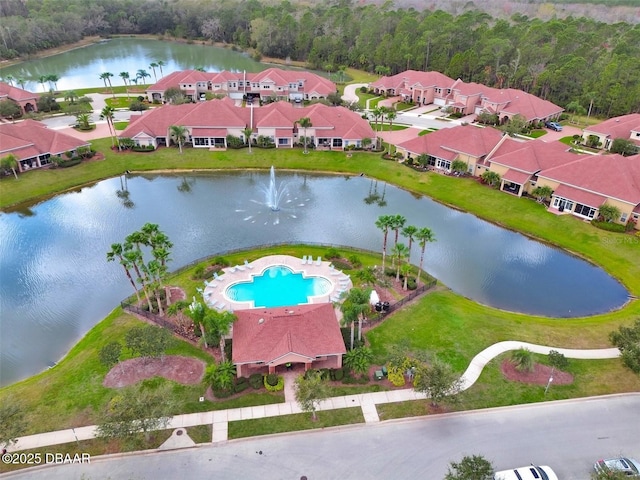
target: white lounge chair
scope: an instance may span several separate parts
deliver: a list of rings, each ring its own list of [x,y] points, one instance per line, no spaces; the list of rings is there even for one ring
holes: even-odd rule
[[[321,265],[321,256],[318,256],[316,261],[316,265],[319,266]]]
[[[222,310],[225,309],[226,305],[227,304],[221,303],[217,305],[214,307],[218,310]]]
[[[203,293],[203,289],[201,287],[197,287],[196,289],[198,293]]]
[[[244,263],[245,267],[250,268],[248,269],[252,269],[254,267],[250,264],[249,264],[248,260],[245,259]]]
[[[217,308],[217,301],[213,300],[215,301],[209,302],[206,304],[211,308]]]
[[[230,267],[228,271],[231,273],[234,273],[236,271],[236,267],[234,266],[232,267]]]
[[[301,262],[303,265],[307,263],[307,257],[305,254],[302,258]]]
[[[217,272],[214,272],[214,276],[215,280],[219,281],[219,282],[223,281],[222,275],[221,277]]]

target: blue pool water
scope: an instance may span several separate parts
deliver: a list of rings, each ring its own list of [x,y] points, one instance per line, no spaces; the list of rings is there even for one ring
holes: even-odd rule
[[[331,283],[328,279],[321,277],[310,277],[306,278],[300,273],[295,273],[286,266],[273,266],[264,270],[262,274],[254,277],[252,281],[234,284],[227,288],[226,293],[229,298],[237,302],[253,301],[255,307],[263,307],[268,308],[309,303],[308,297],[328,294],[331,288]]]

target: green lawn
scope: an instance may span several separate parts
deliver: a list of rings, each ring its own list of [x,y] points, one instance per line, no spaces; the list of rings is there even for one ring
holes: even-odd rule
[[[114,126],[116,130],[124,130],[129,124],[129,122],[127,121],[121,121],[117,122],[114,122]]]
[[[371,125],[375,132],[376,131],[395,131],[404,130],[411,127],[406,125],[402,125],[394,124],[391,127],[388,123],[383,124],[379,122],[378,123],[377,128],[375,122],[372,122]]]
[[[228,431],[228,439],[235,439],[254,436],[330,427],[342,425],[365,423],[361,407],[347,408],[317,412],[317,420],[313,421],[311,413],[307,413],[293,414],[281,416],[247,420],[233,421],[229,422]]]
[[[358,90],[356,90],[356,94],[359,98],[358,105],[364,110],[367,106],[367,100],[377,99],[382,98],[377,95],[367,93],[363,93]]]
[[[128,109],[130,105],[133,100],[137,100],[137,96],[131,96],[130,98],[124,97],[106,98],[105,103],[109,106],[113,108],[120,109]]]

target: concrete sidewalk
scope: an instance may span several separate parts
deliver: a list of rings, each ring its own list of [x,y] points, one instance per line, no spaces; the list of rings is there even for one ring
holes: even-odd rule
[[[292,398],[293,391],[290,384],[289,389],[285,388],[285,402],[283,403],[179,415],[171,418],[168,428],[175,429],[208,424],[212,425],[212,443],[228,441],[228,424],[232,421],[262,418],[302,413],[300,407]],[[620,357],[620,351],[616,348],[584,350],[558,348],[517,341],[503,341],[490,346],[475,356],[462,376],[462,390],[468,389],[477,381],[485,365],[494,358],[506,352],[522,348],[526,348],[535,353],[547,354],[554,349],[568,358],[581,359],[607,359]],[[427,399],[426,395],[410,389],[402,389],[379,392],[335,397],[324,400],[319,407],[320,411],[360,406],[366,423],[376,423],[380,421],[376,406],[382,404]],[[38,448],[94,438],[96,425],[38,434],[18,438],[18,443],[7,449],[11,451]],[[186,438],[179,442],[170,442],[163,448],[170,448],[174,444],[176,449],[184,446]],[[292,383],[293,378],[289,378],[287,383]]]

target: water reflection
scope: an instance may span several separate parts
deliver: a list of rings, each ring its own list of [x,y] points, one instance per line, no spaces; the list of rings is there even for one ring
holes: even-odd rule
[[[269,184],[268,174],[252,172],[203,175],[134,175],[113,178],[31,207],[32,216],[0,212],[0,309],[2,316],[0,343],[0,382],[6,384],[46,368],[49,362],[56,361],[90,328],[107,315],[131,290],[119,265],[105,261],[111,244],[117,242],[146,222],[157,223],[175,245],[173,269],[196,259],[226,250],[280,242],[313,242],[348,245],[380,252],[383,234],[374,225],[380,215],[400,214],[406,217],[408,225],[431,227],[437,240],[426,248],[425,269],[459,294],[503,309],[560,317],[590,315],[621,306],[628,299],[626,290],[602,270],[562,252],[424,198],[418,198],[392,186],[361,177],[324,176],[278,173],[278,178],[287,184],[288,197],[276,213],[266,206],[259,186]],[[414,242],[411,262],[419,263],[420,249]],[[371,203],[362,199],[379,197]],[[126,207],[129,200],[135,207]]]

